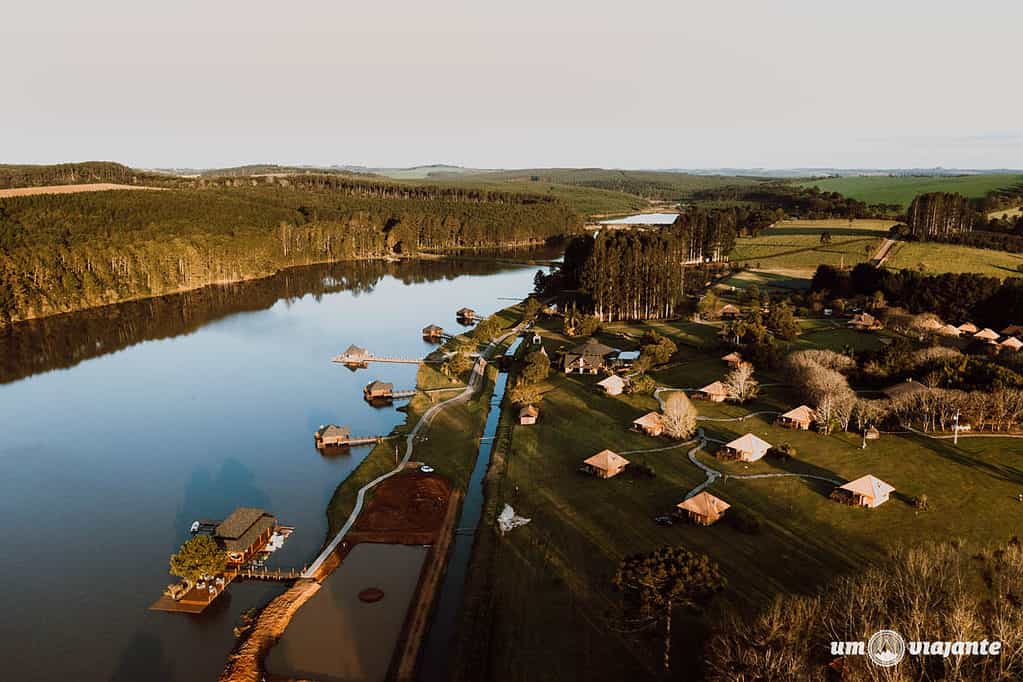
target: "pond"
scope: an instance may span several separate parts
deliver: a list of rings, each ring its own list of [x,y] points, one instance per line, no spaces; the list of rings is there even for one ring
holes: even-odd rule
[[[362,386],[375,378],[412,388],[415,365],[376,365],[354,372],[329,361],[352,342],[379,355],[422,356],[434,347],[420,337],[421,328],[432,322],[456,330],[455,309],[466,306],[488,314],[529,293],[536,266],[448,260],[434,262],[362,262],[295,269],[265,280],[116,306],[19,325],[0,334],[0,506],[6,529],[0,576],[8,587],[0,637],[8,653],[5,677],[21,680],[188,681],[215,680],[234,641],[232,630],[242,610],[263,605],[283,587],[264,583],[236,583],[201,616],[147,612],[169,581],[167,558],[186,539],[192,520],[224,518],[236,506],[262,507],[296,530],[269,565],[297,569],[310,562],[326,539],[325,507],[335,489],[370,450],[357,447],[348,454],[323,457],[313,447],[313,431],[330,421],[347,425],[358,435],[385,434],[405,417],[393,407],[377,409],[362,401]]]

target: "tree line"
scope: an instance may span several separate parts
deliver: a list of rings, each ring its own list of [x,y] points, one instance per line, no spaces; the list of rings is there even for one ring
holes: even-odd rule
[[[138,298],[192,289],[205,285],[266,276],[284,268],[315,263],[427,251],[446,252],[538,243],[577,232],[582,225],[577,215],[558,201],[524,199],[500,193],[424,192],[374,194],[330,188],[273,184],[222,189],[180,189],[157,192],[107,192],[19,197],[0,200],[0,321],[8,322]]]

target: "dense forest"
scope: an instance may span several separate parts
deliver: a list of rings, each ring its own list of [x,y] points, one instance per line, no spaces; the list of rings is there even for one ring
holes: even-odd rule
[[[0,200],[0,320],[9,322],[131,299],[197,288],[204,285],[267,276],[283,268],[314,263],[426,251],[441,252],[538,243],[581,230],[580,218],[564,205],[546,196],[361,181],[338,176],[304,176],[261,180],[226,189],[217,181],[202,189],[177,189],[159,192],[111,192],[30,196]]]
[[[879,205],[870,205],[835,192],[822,191],[815,187],[804,187],[784,182],[775,181],[751,185],[736,185],[694,192],[693,199],[699,202],[742,203],[768,210],[780,210],[789,216],[808,219],[882,217],[899,210],[899,206]]]
[[[557,283],[560,288],[578,292],[576,304],[606,321],[629,319],[657,319],[675,317],[681,313],[685,304],[685,266],[702,264],[706,259],[720,259],[732,249],[736,233],[736,212],[732,210],[693,209],[681,215],[672,226],[656,230],[603,230],[595,236],[577,237],[568,247]]]
[[[919,195],[912,201],[907,211],[906,224],[910,235],[917,239],[926,240],[951,236],[970,232],[973,226],[974,214],[968,199],[959,194],[943,192],[933,192]]]
[[[121,164],[110,162],[86,162],[49,165],[10,165],[0,164],[0,189],[88,183],[145,184],[162,184],[166,177],[135,170]]]
[[[1005,280],[971,273],[928,275],[909,269],[893,271],[863,263],[848,271],[825,265],[818,266],[812,282],[813,291],[826,291],[835,297],[869,296],[880,290],[889,304],[903,307],[914,313],[933,312],[947,322],[958,324],[968,322],[997,329],[1023,322],[1023,278],[1009,278]]]

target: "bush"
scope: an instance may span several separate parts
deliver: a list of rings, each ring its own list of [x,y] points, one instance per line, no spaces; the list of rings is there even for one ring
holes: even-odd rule
[[[656,388],[656,381],[648,375],[642,374],[632,379],[626,389],[629,394],[648,395],[653,393]]]
[[[715,458],[721,461],[737,461],[742,457],[738,452],[721,447],[715,453]]]
[[[913,504],[916,509],[920,511],[927,511],[929,508],[929,502],[928,498],[926,494],[920,494],[913,499]]]
[[[784,443],[776,447],[773,447],[768,451],[767,455],[780,461],[787,461],[795,457],[797,454],[796,448],[788,443]]]

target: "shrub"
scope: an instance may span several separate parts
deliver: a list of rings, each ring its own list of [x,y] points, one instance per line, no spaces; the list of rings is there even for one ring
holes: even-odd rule
[[[796,448],[788,443],[784,443],[776,447],[772,447],[767,454],[772,457],[781,461],[787,461],[795,457],[797,454]]]

